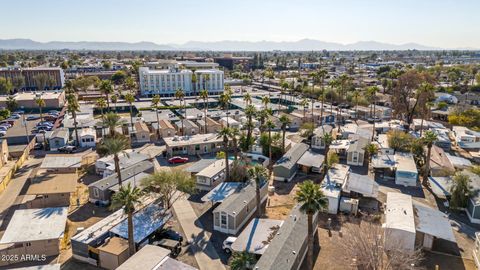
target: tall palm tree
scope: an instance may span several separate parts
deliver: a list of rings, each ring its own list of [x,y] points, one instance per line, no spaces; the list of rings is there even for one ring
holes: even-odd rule
[[[323,114],[324,108],[325,92],[324,83],[328,72],[327,70],[322,68],[317,71],[317,77],[321,86],[321,90],[320,97],[321,102],[320,121],[320,125],[323,125]]]
[[[313,270],[313,245],[314,241],[313,238],[315,233],[313,226],[313,216],[318,212],[328,206],[328,203],[319,185],[310,180],[308,180],[300,184],[295,198],[297,202],[301,204],[300,209],[301,212],[307,215],[307,233],[308,245],[307,252],[307,270]]]
[[[237,252],[233,254],[230,264],[230,269],[233,270],[248,270],[252,269],[252,268],[256,262],[255,256],[250,253],[246,251],[242,251],[244,252]]]
[[[127,93],[125,96],[125,101],[129,104],[130,116],[131,123],[131,127],[129,131],[129,135],[133,130],[133,110],[132,106],[134,101],[135,101],[135,97],[130,93]]]
[[[252,98],[251,96],[248,92],[244,95],[243,100],[245,101],[246,105],[250,105],[252,102]]]
[[[104,107],[105,109],[107,105],[105,100],[102,98],[100,98],[96,100],[96,106],[100,108],[101,116],[102,119],[104,119]],[[102,125],[102,138],[104,133],[104,128]]]
[[[284,114],[279,118],[279,120],[281,124],[282,134],[282,152],[284,155],[285,151],[285,142],[286,130],[287,126],[291,123],[290,117],[289,119],[288,116]]]
[[[268,119],[266,123],[265,124],[266,128],[268,131],[269,152],[269,168],[271,174],[272,168],[272,139],[271,132],[274,127],[275,129],[275,125],[272,120]]]
[[[125,136],[121,135],[115,135],[117,136],[105,138],[98,147],[97,151],[101,156],[105,156],[114,155],[114,160],[115,170],[117,174],[118,182],[119,186],[122,186],[122,182],[120,166],[119,161],[119,154],[126,154],[125,150],[129,148],[129,140]]]
[[[247,131],[247,143],[249,149],[250,145],[252,137],[252,130],[254,126],[253,123],[253,118],[256,114],[257,113],[256,108],[252,105],[247,105],[247,107],[245,109],[245,114],[247,118],[247,126],[246,124]]]
[[[111,102],[114,103],[115,108],[115,112],[117,111],[117,107],[118,97],[116,94],[112,94],[114,95],[111,95]]]
[[[126,123],[125,122],[119,115],[112,112],[107,112],[102,119],[97,125],[101,125],[103,127],[101,128],[108,127],[109,129],[109,136],[114,138],[115,134],[115,129],[124,125]]]
[[[380,89],[376,86],[372,86],[367,89],[367,91],[369,96],[371,96],[373,104],[373,124],[372,141],[375,136],[375,132],[376,114],[376,95],[379,90]]]
[[[109,80],[102,80],[99,87],[100,91],[104,94],[105,94],[105,99],[107,102],[107,108],[110,108],[109,103],[109,95],[113,93],[114,91],[114,87],[113,89],[112,82]]]
[[[180,89],[177,89],[175,93],[175,97],[179,100],[180,104],[180,108],[182,105],[182,101],[184,100],[185,94],[183,90],[179,88]],[[184,125],[184,121],[185,121],[187,117],[186,114],[187,114],[186,110],[186,106],[184,106],[184,119],[181,119],[182,131],[182,136],[185,136]]]
[[[330,80],[328,84],[332,91],[334,91],[339,85],[339,81],[336,79],[332,80]],[[333,109],[334,97],[333,93],[330,93],[330,114],[333,115]],[[335,117],[336,118],[339,116]]]
[[[260,187],[267,181],[268,177],[267,171],[262,165],[258,164],[248,169],[248,173],[249,177],[254,179],[256,186],[256,199],[257,213],[257,217],[260,218],[262,217],[261,200],[260,191]]]
[[[270,102],[270,97],[268,96],[263,96],[262,99],[262,103],[265,107],[266,109],[267,107]]]
[[[368,143],[365,147],[364,149],[367,155],[368,159],[368,168],[370,168],[370,164],[373,156],[376,156],[374,155],[378,154],[379,150],[377,145],[372,143]]]
[[[228,119],[229,121],[228,112],[229,108],[229,104],[231,101],[231,94],[228,92],[230,91],[226,91],[220,95],[219,100],[220,103],[225,111],[227,122],[227,126],[229,126]]]
[[[228,181],[229,179],[230,174],[229,161],[228,155],[229,143],[229,138],[231,138],[232,134],[232,129],[228,127],[223,127],[219,132],[217,137],[219,138],[223,138],[223,148],[225,155],[225,164],[226,176],[225,181]]]
[[[240,136],[240,132],[238,128],[231,128],[231,131],[230,138],[232,141],[234,152],[234,159],[237,160],[238,156],[238,152],[239,148],[238,143],[238,137]]]
[[[333,136],[329,133],[324,133],[322,139],[325,145],[325,159],[327,159],[329,151],[330,146],[333,141]],[[328,165],[327,162],[324,162],[324,170],[323,176],[324,178],[327,173],[328,169]]]
[[[425,169],[423,173],[423,183],[426,184],[428,180],[428,176],[430,169],[431,150],[433,146],[433,145],[437,140],[437,134],[432,131],[429,130],[424,133],[424,137],[422,138],[423,142],[427,145],[427,153],[425,163]]]
[[[136,251],[135,248],[134,236],[134,232],[133,215],[135,211],[135,205],[140,203],[142,193],[140,189],[136,187],[132,187],[130,183],[126,186],[121,186],[118,192],[117,192],[112,196],[112,200],[111,209],[117,209],[122,206],[126,215],[127,213],[127,227],[128,233],[129,253],[131,257]]]
[[[204,102],[204,121],[205,121],[204,125],[205,125],[204,129],[204,133],[207,134],[208,132],[207,116],[208,104],[208,96],[209,98],[208,91],[204,89],[200,91],[200,98],[202,98]]]
[[[158,128],[157,129],[157,138],[161,137],[160,136],[160,131],[159,118],[158,109],[158,105],[160,102],[160,97],[159,95],[155,95],[152,99],[152,107],[155,108],[156,115]]]
[[[67,111],[72,114],[72,117],[74,121],[74,127],[76,139],[76,146],[79,146],[78,124],[77,119],[77,112],[80,112],[80,106],[75,95],[76,94],[70,93],[72,94],[68,94],[67,99],[68,102],[67,107]]]

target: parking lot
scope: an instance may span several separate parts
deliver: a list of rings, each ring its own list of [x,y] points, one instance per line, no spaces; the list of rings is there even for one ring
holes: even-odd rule
[[[27,130],[26,131],[25,126],[23,123],[22,124],[23,120],[21,117],[20,119],[16,119],[13,126],[10,129],[9,128],[5,137],[9,138],[12,137],[26,136],[26,133],[28,129],[28,134],[31,135],[32,134],[32,130],[40,120],[40,119],[28,121],[24,121],[27,125]],[[38,116],[39,118],[39,114],[29,114],[24,116],[26,117],[25,118],[30,115]]]

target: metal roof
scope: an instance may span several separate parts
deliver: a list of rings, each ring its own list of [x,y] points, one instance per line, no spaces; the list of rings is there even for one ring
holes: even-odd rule
[[[281,227],[284,221],[280,220],[268,219],[262,219],[256,218],[251,220],[245,228],[240,234],[235,241],[231,246],[233,250],[239,252],[246,251],[252,254],[256,254],[261,255],[265,252]]]
[[[412,202],[412,197],[409,195],[393,192],[387,192],[387,198],[385,214],[385,224],[386,228],[401,230],[410,232],[415,233],[415,225],[413,209]]]
[[[15,211],[1,240],[0,244],[23,242],[27,242],[43,240],[59,239],[64,233],[68,212],[68,207],[53,207],[51,208],[29,209],[16,210]]]
[[[232,194],[225,199],[223,201],[219,206],[214,209],[214,212],[225,212],[230,214],[239,213],[241,209],[243,209],[245,202],[249,202],[255,199],[256,193],[256,185],[255,181],[251,181],[248,183],[246,183],[239,188]],[[262,188],[267,186],[265,182]]]
[[[140,174],[144,172],[153,168],[153,163],[149,161],[143,161],[136,164],[126,168],[120,171],[122,179],[122,183],[128,181],[133,178],[138,176],[140,178]],[[88,187],[93,186],[103,190],[107,189],[112,188],[118,184],[118,180],[117,173],[114,173],[102,179],[90,184]],[[141,175],[143,177],[146,175]]]
[[[82,166],[81,161],[82,161],[82,157],[70,155],[49,155],[47,154],[44,159],[40,167],[42,169],[68,168],[79,168]]]
[[[325,156],[319,153],[314,152],[310,150],[309,150],[305,152],[298,161],[297,163],[300,165],[310,167],[321,168],[325,158]]]
[[[453,242],[456,242],[455,236],[454,236],[451,225],[448,218],[446,214],[415,201],[413,201],[413,206],[414,214],[416,218],[415,223],[416,230],[426,234],[434,236],[437,238],[439,238]]]
[[[222,202],[228,197],[241,189],[242,183],[240,182],[222,182],[213,189],[207,193],[207,194],[202,197],[202,201],[207,202],[207,201],[218,202]]]
[[[292,168],[307,150],[310,147],[306,144],[302,143],[297,143],[288,150],[283,156],[283,157],[278,160],[274,166],[275,167],[281,166],[285,167],[289,169]]]

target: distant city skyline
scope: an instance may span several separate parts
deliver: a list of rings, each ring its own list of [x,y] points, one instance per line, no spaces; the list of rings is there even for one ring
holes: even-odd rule
[[[55,41],[90,41],[133,42],[148,41],[160,44],[181,44],[191,41],[211,42],[228,40],[237,41],[297,41],[305,38],[344,44],[349,44],[361,41],[374,41],[394,44],[417,43],[427,46],[453,49],[458,48],[480,48],[480,36],[477,29],[480,24],[480,18],[475,12],[480,9],[480,2],[473,0],[456,1],[452,0],[394,1],[369,0],[363,1],[345,0],[341,1],[287,0],[264,0],[222,1],[218,0],[169,2],[149,0],[130,1],[120,0],[95,0],[73,1],[47,0],[40,1],[23,0],[2,3],[3,14],[0,18],[0,39],[26,38],[42,42]]]

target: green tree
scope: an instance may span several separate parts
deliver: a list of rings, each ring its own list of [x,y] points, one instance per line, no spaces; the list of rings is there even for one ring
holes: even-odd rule
[[[290,117],[289,119],[288,116],[284,114],[279,118],[280,124],[281,122],[282,136],[282,152],[284,155],[285,151],[285,144],[286,130],[287,126],[291,123]]]
[[[230,269],[233,270],[247,270],[252,269],[256,262],[255,256],[251,254],[246,251],[243,252],[235,253],[234,253],[230,262]]]
[[[275,125],[272,120],[269,119],[265,124],[266,128],[268,131],[268,143],[269,161],[269,165],[270,175],[272,171],[272,139],[271,132],[275,127]]]
[[[110,108],[109,101],[109,95],[113,93],[114,93],[114,89],[110,80],[102,80],[99,88],[101,92],[105,95],[105,99],[107,102],[107,108]]]
[[[120,186],[119,191],[115,193],[112,197],[112,201],[111,208],[116,209],[123,207],[125,215],[127,213],[127,227],[128,233],[129,253],[131,257],[136,251],[135,249],[134,232],[133,215],[135,211],[135,205],[140,203],[142,193],[140,189],[136,187],[132,187],[130,183],[126,186]]]
[[[119,155],[122,154],[127,155],[125,151],[129,146],[129,140],[125,136],[121,135],[115,135],[114,137],[110,137],[104,138],[102,142],[97,146],[97,152],[102,156],[114,155],[115,172],[117,173],[118,183],[121,188],[122,184],[122,179],[119,161]]]
[[[101,125],[103,127],[108,127],[109,129],[109,136],[111,137],[115,137],[116,133],[115,129],[124,125],[126,123],[125,122],[119,115],[112,112],[107,112],[102,119],[97,125]]]
[[[114,95],[111,95],[111,102],[114,103],[115,111],[115,112],[117,111],[117,107],[118,97],[116,94],[112,94]]]
[[[472,192],[472,188],[470,185],[470,179],[468,175],[459,173],[453,177],[453,182],[450,191],[451,195],[450,202],[450,206],[452,209],[461,208],[466,208],[468,203],[468,199]]]
[[[14,97],[10,95],[9,95],[6,100],[6,103],[7,109],[11,112],[15,111],[18,107],[18,103]]]
[[[188,194],[193,194],[195,190],[196,186],[196,182],[194,178],[188,172],[178,169],[173,169],[168,171],[164,170],[156,172],[152,175],[142,179],[141,185],[148,191],[154,193],[159,194],[159,197],[162,201],[163,206],[167,209],[170,209],[173,204],[178,197],[178,191]]]
[[[245,114],[247,118],[247,124],[245,125],[247,130],[246,142],[247,142],[245,149],[247,152],[249,148],[250,149],[251,144],[253,140],[252,137],[252,132],[254,127],[253,122],[253,118],[256,114],[257,113],[256,108],[252,105],[250,104],[246,106],[245,110]]]
[[[328,71],[322,68],[317,71],[317,77],[321,87],[320,97],[319,98],[321,102],[320,117],[320,125],[323,125],[324,106],[325,96],[325,89],[324,85],[327,74],[328,76]]]
[[[115,85],[120,85],[124,83],[127,77],[127,76],[125,72],[120,70],[121,71],[117,71],[112,75],[111,80]]]
[[[180,103],[180,108],[182,105],[182,101],[184,101],[184,99],[185,95],[183,90],[181,89],[177,89],[175,93],[175,98],[177,98],[178,99]],[[186,105],[183,107],[184,111],[184,119],[180,119],[182,128],[182,136],[185,136],[184,123],[184,122],[187,118],[187,116]]]
[[[16,91],[20,91],[21,89],[25,87],[25,77],[22,75],[20,75],[13,78],[12,81],[13,86]]]
[[[228,151],[229,145],[229,138],[231,138],[232,134],[232,129],[228,127],[223,127],[219,132],[217,137],[223,139],[223,150],[225,154],[225,168],[226,174],[225,181],[228,181],[230,176],[229,163]]]
[[[13,89],[13,86],[11,81],[4,78],[0,78],[0,94],[4,95],[9,94],[10,94]]]
[[[423,143],[427,145],[427,154],[425,158],[425,168],[423,172],[423,181],[424,185],[426,185],[428,181],[428,176],[430,169],[431,150],[433,145],[437,140],[437,134],[432,131],[428,130],[429,131],[426,131],[423,138],[422,137]]]
[[[80,112],[80,106],[76,97],[75,94],[71,93],[72,94],[68,94],[67,99],[67,111],[71,114],[74,121],[74,126],[76,142],[76,145],[79,146],[80,140],[79,142],[78,127],[77,116],[77,112]]]
[[[207,114],[208,108],[208,96],[209,98],[208,91],[204,89],[200,91],[199,95],[202,100],[203,98],[204,106],[204,122],[205,120],[204,127],[204,133],[207,134],[208,132]]]
[[[33,77],[33,79],[35,83],[36,87],[37,85],[37,90],[41,91],[46,90],[44,89],[48,86],[49,76],[46,74],[42,73],[37,75]]]
[[[308,240],[307,249],[307,269],[312,270],[313,268],[313,251],[314,235],[313,216],[321,210],[326,208],[328,205],[326,198],[321,190],[319,185],[310,180],[307,180],[300,184],[296,193],[295,199],[300,205],[300,211],[307,215],[307,242]]]
[[[369,167],[373,156],[377,155],[379,151],[377,144],[369,143],[365,146],[364,150],[367,155],[368,161],[368,165]]]
[[[409,152],[411,149],[411,145],[413,138],[411,135],[402,131],[396,130],[392,130],[387,133],[387,138],[389,146],[396,151]]]
[[[248,173],[249,177],[255,181],[256,189],[256,195],[257,217],[261,218],[263,212],[261,206],[261,201],[260,190],[261,186],[263,186],[268,179],[268,174],[266,168],[265,168],[261,165],[258,164],[248,169]]]

